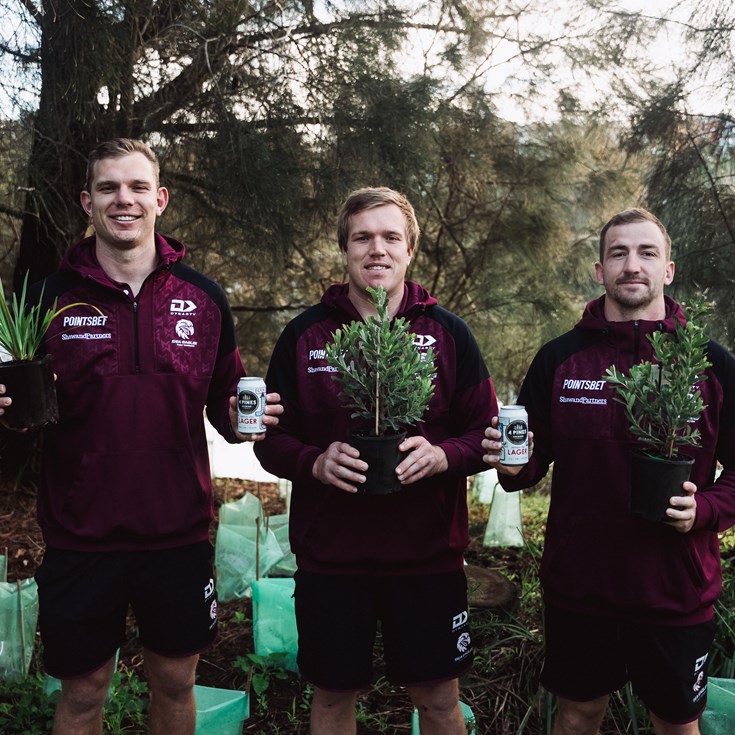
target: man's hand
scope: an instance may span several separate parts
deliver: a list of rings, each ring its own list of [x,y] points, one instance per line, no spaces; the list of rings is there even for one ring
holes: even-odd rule
[[[694,496],[697,490],[696,484],[688,481],[683,483],[682,488],[687,494],[683,496],[674,496],[670,498],[670,505],[675,507],[667,509],[666,514],[671,520],[666,522],[681,533],[686,533],[690,531],[694,525],[696,518],[697,508],[696,501]]]
[[[26,433],[30,430],[27,428],[18,428],[9,426],[3,416],[5,413],[5,408],[12,404],[12,399],[6,395],[6,386],[0,383],[0,425],[7,429],[20,433]],[[54,379],[56,379],[56,375],[54,375]]]
[[[281,399],[279,393],[267,393],[266,398],[265,414],[263,417],[263,423],[266,428],[276,426],[279,422],[278,416],[283,413],[284,409],[280,402]],[[240,442],[248,441],[253,442],[263,440],[266,436],[265,432],[257,433],[253,434],[249,433],[241,433],[237,431],[237,396],[231,396],[229,403],[229,416],[232,428],[234,434]]]
[[[449,466],[445,452],[440,448],[431,444],[427,439],[421,436],[412,436],[403,441],[398,448],[400,452],[408,452],[408,456],[399,464],[396,470],[400,482],[404,485],[411,484],[430,476],[446,471]]]
[[[357,485],[364,483],[366,479],[364,473],[367,469],[367,463],[359,459],[359,451],[348,443],[342,442],[333,442],[322,454],[318,456],[312,468],[312,476],[324,484],[328,484],[350,493],[357,493]]]
[[[498,417],[496,416],[491,421],[491,426],[486,429],[485,434],[485,438],[482,442],[482,446],[486,453],[483,457],[484,462],[502,474],[513,476],[517,475],[526,465],[505,465],[500,463],[500,456],[502,447],[501,438],[501,433],[498,428]],[[533,432],[528,431],[529,455],[529,460],[533,451]]]
[[[0,384],[0,416],[4,415],[6,407],[11,406],[12,402],[11,398],[5,395],[6,393],[6,388],[4,384]]]

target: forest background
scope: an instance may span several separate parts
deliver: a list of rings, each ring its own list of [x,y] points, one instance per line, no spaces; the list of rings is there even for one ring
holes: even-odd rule
[[[143,138],[159,152],[162,180],[173,196],[158,228],[186,243],[188,262],[224,285],[235,315],[240,346],[249,374],[264,374],[275,339],[291,317],[319,299],[326,285],[345,278],[336,243],[335,226],[338,205],[353,188],[384,184],[405,192],[416,208],[423,235],[409,274],[468,323],[478,339],[501,400],[512,403],[537,347],[574,325],[586,301],[601,293],[593,278],[599,229],[613,212],[643,205],[659,216],[671,233],[677,273],[670,293],[681,300],[706,287],[716,306],[709,331],[731,350],[735,344],[735,136],[735,7],[727,0],[650,2],[594,0],[429,0],[418,2],[338,0],[0,0],[0,275],[7,290],[18,287],[27,270],[33,281],[53,271],[67,247],[85,233],[88,224],[78,202],[88,153],[99,141],[116,136]],[[5,434],[0,437],[0,478],[4,490],[32,476],[33,457]],[[531,571],[543,541],[541,521],[535,549],[525,550]],[[25,495],[17,507],[30,517],[32,510]],[[539,620],[528,619],[536,644]]]
[[[67,246],[84,234],[87,223],[79,204],[87,154],[97,142],[118,135],[150,141],[162,159],[162,180],[173,195],[159,229],[187,243],[189,263],[220,281],[231,300],[247,371],[262,374],[279,331],[293,315],[319,299],[326,285],[344,278],[335,238],[336,209],[349,191],[364,185],[387,185],[405,192],[417,210],[423,237],[408,276],[425,284],[441,303],[466,319],[479,340],[502,401],[511,401],[539,344],[573,325],[586,300],[600,293],[592,278],[598,230],[612,213],[633,204],[647,206],[667,224],[673,238],[677,275],[672,293],[680,298],[707,286],[718,307],[711,331],[730,348],[735,340],[733,122],[735,9],[727,2],[646,4],[647,13],[607,1],[451,0],[424,2],[189,0],[0,0],[0,277],[16,288],[27,269],[35,280],[54,270]]]

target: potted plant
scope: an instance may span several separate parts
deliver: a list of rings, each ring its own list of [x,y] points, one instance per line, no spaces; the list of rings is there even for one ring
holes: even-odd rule
[[[80,302],[56,310],[56,299],[50,308],[43,310],[41,304],[42,293],[38,304],[30,304],[28,296],[28,274],[26,274],[19,297],[13,293],[11,304],[6,301],[3,287],[0,281],[0,347],[5,354],[0,363],[0,382],[6,386],[6,393],[14,399],[12,405],[6,408],[3,418],[8,427],[20,429],[35,428],[58,421],[58,408],[50,355],[38,355],[46,330],[56,316],[72,306],[87,305],[101,314],[97,308]]]
[[[698,384],[707,379],[705,371],[711,364],[707,358],[708,336],[704,333],[703,321],[712,309],[702,294],[685,309],[686,325],[677,324],[675,332],[655,332],[647,336],[653,347],[654,359],[633,365],[627,375],[623,375],[612,365],[606,372],[605,380],[614,387],[617,393],[615,400],[623,404],[632,433],[643,445],[633,453],[631,499],[631,513],[652,520],[665,521],[670,497],[684,494],[681,486],[689,477],[694,460],[680,451],[681,447],[699,445],[700,435],[696,423],[705,407]]]
[[[349,443],[359,449],[361,458],[368,463],[367,479],[361,489],[370,494],[386,494],[401,489],[395,470],[402,457],[397,448],[406,436],[406,428],[422,420],[434,391],[434,356],[431,348],[422,354],[414,343],[415,335],[409,331],[410,324],[403,317],[389,320],[387,295],[382,287],[367,289],[376,304],[377,316],[370,316],[364,321],[354,321],[333,333],[334,341],[326,346],[326,360],[337,371],[332,377],[342,385],[340,398],[347,407],[354,409],[351,418],[364,422],[350,432]]]

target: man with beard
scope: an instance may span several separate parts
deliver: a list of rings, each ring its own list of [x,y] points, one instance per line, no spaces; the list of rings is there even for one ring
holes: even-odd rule
[[[597,735],[611,693],[629,681],[648,709],[657,735],[698,735],[697,721],[706,704],[707,662],[714,632],[713,606],[722,586],[717,534],[735,524],[735,358],[716,342],[709,342],[706,380],[699,385],[706,408],[698,423],[702,446],[686,448],[695,461],[690,482],[683,483],[684,497],[671,497],[667,523],[651,523],[629,515],[630,451],[634,444],[623,407],[603,377],[610,364],[627,373],[632,364],[652,358],[652,347],[646,336],[658,330],[672,331],[684,318],[680,305],[664,294],[664,287],[673,281],[675,267],[670,258],[671,241],[661,221],[643,209],[630,209],[615,215],[602,229],[596,275],[606,294],[588,304],[576,328],[545,345],[532,362],[517,402],[526,406],[534,436],[534,454],[524,468],[504,468],[496,462],[499,435],[495,420],[485,435],[486,461],[501,470],[501,485],[508,491],[534,486],[554,463],[551,500],[540,574],[544,594],[546,656],[540,682],[559,699],[553,735]],[[715,470],[718,460],[725,468],[715,482]]]

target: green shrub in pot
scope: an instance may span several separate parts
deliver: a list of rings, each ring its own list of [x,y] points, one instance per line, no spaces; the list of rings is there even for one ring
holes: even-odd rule
[[[0,364],[0,382],[6,386],[6,392],[13,400],[13,404],[5,409],[4,419],[6,424],[12,428],[35,428],[58,421],[58,409],[50,357],[39,354],[46,332],[54,318],[67,309],[77,306],[88,306],[101,314],[97,307],[79,302],[57,309],[57,300],[47,310],[41,306],[42,294],[37,303],[31,303],[28,294],[28,275],[27,272],[19,295],[14,293],[10,302],[6,300],[3,287],[0,281],[0,346],[8,358]]]
[[[686,325],[678,324],[674,332],[655,332],[647,336],[653,347],[653,360],[637,363],[624,375],[613,365],[606,370],[605,380],[616,390],[615,400],[623,404],[631,432],[641,443],[640,449],[634,453],[631,506],[634,513],[646,517],[655,516],[654,520],[664,520],[669,496],[682,493],[680,476],[687,480],[693,461],[679,450],[683,447],[699,445],[700,435],[696,423],[705,407],[698,384],[707,379],[705,371],[711,365],[706,355],[709,339],[704,329],[704,322],[712,307],[703,294],[687,305],[682,305],[686,319]],[[674,487],[662,488],[661,495],[667,501],[662,509],[641,510],[641,504],[648,506],[653,503],[652,477],[667,467],[680,466],[680,474],[673,480]],[[638,492],[645,494],[638,500]],[[639,488],[640,483],[648,486]]]
[[[326,345],[326,361],[336,371],[333,377],[342,387],[340,398],[344,405],[353,410],[351,417],[357,420],[356,429],[349,441],[355,444],[355,432],[370,437],[400,437],[407,427],[421,421],[434,392],[435,369],[432,348],[423,353],[415,345],[415,336],[410,330],[410,325],[404,317],[389,320],[387,295],[382,287],[367,289],[376,304],[377,315],[354,321],[335,331],[333,342]]]

